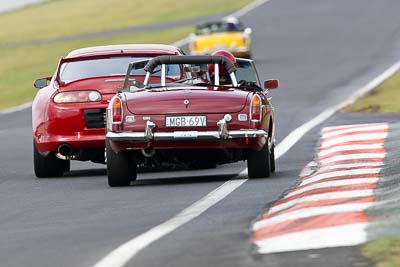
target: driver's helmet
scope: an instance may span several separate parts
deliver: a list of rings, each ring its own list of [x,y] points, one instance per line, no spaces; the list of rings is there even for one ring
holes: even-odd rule
[[[237,67],[237,63],[236,59],[233,54],[228,51],[223,50],[219,50],[212,53],[211,56],[221,56],[226,58],[230,61]],[[224,75],[228,75],[229,77],[229,74],[223,65],[220,65],[219,68],[219,74],[220,76]],[[214,64],[209,64],[208,68],[210,76],[214,76]]]

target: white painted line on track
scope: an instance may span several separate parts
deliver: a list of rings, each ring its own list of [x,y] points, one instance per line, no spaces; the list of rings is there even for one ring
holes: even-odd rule
[[[323,164],[328,164],[334,162],[348,160],[360,160],[373,159],[377,158],[382,159],[385,157],[386,153],[386,152],[382,153],[365,153],[353,154],[343,155],[333,156],[333,157],[320,160],[320,162],[323,166]]]
[[[318,189],[334,187],[343,186],[353,185],[368,184],[373,184],[377,183],[378,179],[374,177],[366,178],[346,179],[346,176],[344,176],[343,179],[325,182],[321,182],[303,187],[303,188],[293,191],[285,196],[285,198],[287,198],[300,194],[313,190]]]
[[[382,143],[379,143],[375,144],[369,144],[349,145],[340,145],[336,146],[326,149],[322,149],[318,154],[319,157],[321,157],[338,152],[343,152],[357,150],[368,150],[379,149],[384,147],[384,144]]]
[[[344,136],[332,139],[333,140],[323,140],[322,143],[321,147],[323,148],[330,147],[335,145],[342,144],[348,142],[356,142],[365,141],[378,140],[382,140],[386,138],[388,134],[387,132],[383,133],[363,134],[357,134]]]
[[[362,197],[373,196],[374,194],[373,190],[369,189],[365,189],[367,190],[355,190],[339,192],[332,192],[312,195],[294,199],[277,205],[271,207],[269,211],[269,213],[273,213],[281,211],[291,207],[298,204],[311,201],[319,201],[333,199],[351,198]]]
[[[367,223],[357,223],[355,224],[351,224],[304,231],[300,232],[290,233],[282,236],[274,237],[259,241],[255,241],[255,244],[259,246],[258,253],[268,253],[283,252],[314,249],[331,247],[352,246],[361,244],[367,241],[366,229],[368,225]]]
[[[32,102],[27,102],[29,103],[25,103],[11,108],[5,110],[1,112],[0,111],[0,115],[13,113],[16,112],[21,111],[25,109],[30,108],[32,104]]]
[[[303,219],[321,215],[325,215],[329,214],[349,212],[363,211],[374,205],[370,202],[365,203],[350,203],[334,205],[319,207],[311,207],[300,209],[290,212],[260,220],[253,224],[253,231],[256,231],[262,228],[290,220]]]
[[[168,234],[183,225],[197,217],[231,193],[241,185],[247,181],[247,179],[240,179],[238,180],[231,180],[226,182],[216,189],[211,192],[207,195],[184,210],[171,219],[155,227],[144,233],[125,243],[113,251],[95,265],[95,267],[111,267],[123,266],[140,251],[155,241]]]
[[[243,8],[235,12],[228,16],[237,17],[241,17],[245,15],[249,12],[265,3],[271,1],[269,0],[256,0]]]
[[[352,133],[363,132],[372,132],[384,130],[388,130],[388,125],[386,124],[379,124],[381,125],[366,126],[364,127],[348,128],[335,131],[332,131],[324,134],[323,132],[322,135],[322,139],[328,138],[340,135]]]
[[[315,174],[317,175],[310,177],[312,178],[307,178],[302,181],[299,186],[303,186],[312,183],[336,177],[343,177],[343,179],[348,179],[346,178],[350,176],[365,175],[369,175],[378,174],[381,170],[381,168],[377,167],[379,168],[370,168],[356,169],[346,170],[334,171],[325,173]]]

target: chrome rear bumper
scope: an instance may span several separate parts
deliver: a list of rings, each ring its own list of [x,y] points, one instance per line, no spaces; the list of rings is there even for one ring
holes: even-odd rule
[[[234,130],[225,132],[217,131],[185,131],[163,132],[154,132],[151,137],[144,132],[108,132],[106,136],[109,140],[120,141],[155,141],[191,139],[194,140],[206,140],[229,139],[248,138],[252,138],[267,137],[268,133],[264,130]]]

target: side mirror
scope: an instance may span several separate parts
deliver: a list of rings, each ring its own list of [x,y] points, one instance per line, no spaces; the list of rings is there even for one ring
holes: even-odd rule
[[[279,80],[275,79],[270,79],[272,80],[268,80],[264,81],[264,89],[275,89],[279,87]]]
[[[249,36],[252,32],[252,29],[248,27],[244,29],[244,33],[248,34]]]
[[[48,77],[44,78],[36,79],[34,82],[34,87],[38,89],[40,89],[46,87],[48,85],[48,81],[52,80],[51,79],[51,77]]]

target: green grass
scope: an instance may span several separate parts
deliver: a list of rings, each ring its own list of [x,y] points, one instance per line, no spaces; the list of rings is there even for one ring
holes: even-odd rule
[[[369,258],[374,262],[376,267],[400,267],[400,238],[386,238],[373,241],[369,242],[363,246],[362,251],[363,255]]]
[[[349,112],[383,112],[387,113],[392,112],[400,112],[400,107],[399,103],[400,97],[400,71],[375,89],[367,96],[344,108],[344,111]]]
[[[143,0],[126,1],[118,0],[90,0],[86,1],[74,0],[50,0],[44,3],[13,12],[0,15],[0,25],[13,25],[8,27],[1,27],[0,36],[0,110],[31,101],[38,90],[33,87],[33,81],[37,78],[51,76],[54,72],[60,57],[75,49],[84,47],[113,44],[136,43],[161,43],[168,44],[185,37],[193,30],[193,26],[188,26],[167,30],[116,35],[109,37],[99,37],[81,40],[41,45],[34,45],[19,47],[4,47],[4,44],[77,34],[88,32],[93,32],[137,25],[165,22],[217,13],[228,12],[239,9],[253,0],[205,0],[201,1],[189,0],[182,1],[168,0],[154,0],[150,2]]]
[[[0,33],[0,44],[17,42],[69,35],[134,26],[138,25],[158,23],[177,20],[230,11],[237,9],[253,1],[251,0],[186,0],[182,1],[170,0],[132,0],[128,1],[124,0],[51,0],[38,5],[34,5],[18,11],[4,14],[0,16],[0,25],[3,25]]]

